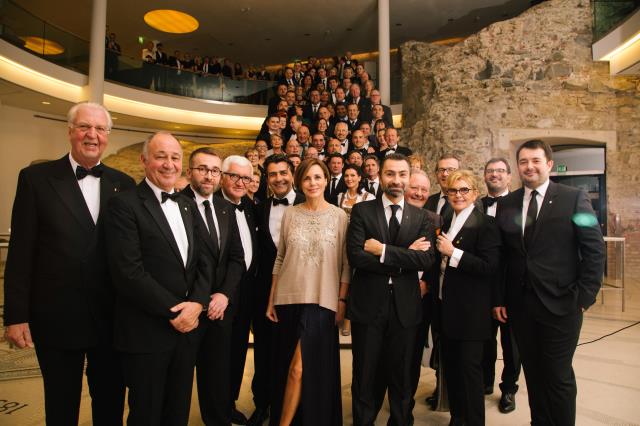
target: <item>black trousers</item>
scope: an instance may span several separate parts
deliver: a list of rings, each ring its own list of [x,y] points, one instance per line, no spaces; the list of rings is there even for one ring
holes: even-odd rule
[[[238,399],[243,378],[249,339],[249,335],[252,316],[252,297],[251,288],[254,283],[252,277],[244,277],[239,284],[234,304],[231,307],[230,313],[232,316],[231,347],[230,370],[231,404]]]
[[[251,387],[255,406],[264,409],[269,408],[270,400],[273,350],[272,348],[273,324],[266,316],[266,312],[269,296],[270,286],[261,285],[265,283],[256,282],[253,295],[252,314],[252,328],[254,340],[253,352],[254,354],[254,375]]]
[[[431,298],[429,294],[425,294],[422,300],[422,321],[418,326],[416,332],[416,343],[413,357],[411,377],[412,381],[412,399],[411,403],[412,407],[416,404],[413,398],[417,390],[421,371],[422,357],[428,337],[428,331],[431,323],[432,307]]]
[[[484,425],[485,418],[484,407],[484,399],[482,373],[482,354],[484,341],[470,341],[450,339],[443,335],[441,336],[445,377],[447,387],[451,416],[455,423],[464,420],[464,424],[471,426]]]
[[[518,389],[517,383],[521,369],[521,364],[518,349],[513,336],[512,328],[510,322],[502,323],[493,319],[492,328],[492,339],[485,341],[482,365],[483,371],[484,387],[493,387],[495,379],[495,365],[497,358],[497,330],[500,329],[500,338],[503,355],[503,363],[504,365],[501,377],[501,382],[499,386],[503,393],[516,393]]]
[[[522,299],[517,305],[508,307],[508,312],[512,321],[513,330],[520,353],[528,390],[529,403],[531,411],[532,425],[575,425],[576,401],[577,388],[572,363],[582,324],[583,314],[577,307],[575,313],[563,316],[554,315],[543,305],[533,290],[524,290]]]
[[[180,335],[174,347],[169,351],[157,353],[122,353],[122,357],[125,382],[129,390],[128,399],[129,407],[128,426],[136,426],[140,425],[151,426],[159,425],[174,426],[187,425],[189,417],[193,380],[193,372],[197,351],[197,340],[193,330],[190,336]]]
[[[82,386],[82,378],[86,356],[87,366],[86,374],[92,401],[92,420],[94,425],[122,425],[125,390],[119,354],[111,348],[99,347],[83,349],[63,349],[44,346],[36,343],[35,349],[43,379],[45,403],[46,424],[57,426],[77,425],[78,421]]]
[[[380,309],[378,316],[371,323],[365,324],[352,321],[353,378],[352,383],[352,401],[354,426],[367,425],[374,425],[378,413],[384,396],[384,391],[388,391],[390,410],[389,425],[406,425],[410,423],[413,397],[411,372],[416,340],[416,326],[403,327],[398,318],[394,299],[390,293],[388,303]]]
[[[224,320],[210,321],[204,312],[200,318],[200,325],[198,329],[199,337],[199,347],[197,352],[196,373],[198,395],[201,417],[206,426],[220,425],[229,425],[231,421],[231,403],[232,405],[230,378],[231,354],[232,315],[225,314]]]

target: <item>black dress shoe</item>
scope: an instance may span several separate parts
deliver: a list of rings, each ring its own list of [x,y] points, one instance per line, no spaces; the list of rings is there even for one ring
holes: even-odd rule
[[[485,386],[484,389],[484,395],[489,395],[493,394],[493,386]]]
[[[234,406],[232,410],[231,417],[231,423],[237,425],[246,425],[247,423],[247,419],[245,415],[241,412]]]
[[[256,408],[256,409],[249,419],[246,424],[249,426],[258,426],[262,425],[265,420],[269,417],[269,408],[267,407],[265,408]]]
[[[509,413],[515,410],[516,406],[515,399],[515,394],[508,392],[503,393],[499,402],[499,411],[502,413]]]

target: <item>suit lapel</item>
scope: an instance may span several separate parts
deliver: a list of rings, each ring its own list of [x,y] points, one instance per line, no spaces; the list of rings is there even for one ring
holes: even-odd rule
[[[469,231],[477,232],[473,230],[477,230],[478,224],[479,219],[477,215],[482,214],[477,205],[469,216],[456,236],[452,242],[455,248],[461,248],[464,244],[464,238]]]
[[[406,239],[410,237],[412,231],[414,233],[417,227],[414,225],[414,221],[415,215],[411,209],[410,205],[405,201],[404,208],[402,214],[402,221],[398,233],[396,244],[401,245],[401,242],[406,242]]]
[[[524,187],[517,190],[514,198],[516,205],[514,206],[514,210],[516,214],[515,223],[518,224],[518,232],[520,244],[522,251],[526,253],[526,248],[525,248],[523,232],[522,221],[522,215],[524,195]]]
[[[102,213],[106,208],[109,199],[113,196],[120,192],[120,183],[112,181],[110,174],[106,169],[100,180],[100,212],[98,220],[102,219]]]
[[[385,244],[390,243],[390,236],[383,203],[382,204],[382,199],[376,199],[376,220],[378,227],[379,233],[382,237],[383,241],[381,241]]]
[[[192,212],[191,211],[191,207],[187,201],[188,200],[181,198],[178,199],[177,203],[179,206],[182,219],[185,229],[187,237],[188,244],[187,259],[185,268],[188,268],[194,259],[194,237],[193,232],[194,228]],[[182,259],[181,255],[179,259]]]
[[[227,246],[226,242],[228,238],[228,232],[230,216],[230,210],[228,207],[228,203],[223,199],[221,199],[222,202],[218,202],[214,203],[215,207],[216,217],[218,221],[218,226],[220,234],[219,236],[220,244],[218,249],[214,250],[214,253],[220,253],[218,255],[220,259],[223,257],[225,247]],[[216,197],[214,194],[214,200]]]
[[[179,260],[180,264],[184,264],[178,247],[169,224],[155,195],[150,187],[143,181],[139,186],[139,194],[143,200],[143,204],[154,220],[172,249],[174,253]]]
[[[536,220],[536,224],[532,238],[531,245],[532,247],[535,241],[539,234],[543,224],[546,218],[549,214],[553,207],[553,201],[555,200],[557,193],[557,189],[556,185],[552,182],[550,182],[548,187],[539,212]]]
[[[67,155],[58,161],[56,175],[49,178],[51,184],[55,191],[60,197],[62,201],[68,208],[79,223],[89,230],[93,230],[95,227],[91,214],[75,177]]]

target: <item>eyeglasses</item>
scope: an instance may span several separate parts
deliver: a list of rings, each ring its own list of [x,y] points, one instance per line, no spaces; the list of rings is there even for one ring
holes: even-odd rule
[[[221,172],[222,171],[218,168],[212,168],[210,169],[204,166],[198,166],[200,167],[190,168],[191,172],[195,172],[198,174],[202,177],[206,177],[209,173],[213,176],[211,177],[216,177],[220,176]]]
[[[437,167],[436,172],[441,174],[446,172],[449,173],[455,172],[458,169],[456,168],[451,167],[447,168],[438,168]]]
[[[250,176],[241,176],[237,174],[233,173],[224,172],[223,174],[230,178],[233,183],[237,183],[240,179],[244,185],[249,185],[252,181],[252,177]]]
[[[471,191],[476,190],[473,188],[461,187],[463,188],[453,189],[455,188],[450,188],[446,190],[447,195],[452,196],[454,196],[459,193],[461,195],[466,195]]]
[[[493,169],[489,168],[485,170],[485,174],[494,174],[492,173],[500,174],[504,174],[508,171],[506,169],[502,168],[497,168]]]
[[[111,129],[107,127],[103,126],[94,126],[89,124],[83,123],[79,123],[81,124],[73,124],[72,127],[77,130],[79,130],[84,133],[89,132],[92,128],[95,129],[96,133],[100,135],[104,135],[109,134]]]

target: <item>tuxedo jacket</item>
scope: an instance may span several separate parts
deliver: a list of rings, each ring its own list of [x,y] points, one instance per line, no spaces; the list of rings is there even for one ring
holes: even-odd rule
[[[233,303],[236,289],[241,278],[245,271],[244,253],[233,208],[228,202],[221,197],[213,196],[212,200],[213,208],[218,223],[219,233],[218,238],[220,242],[219,246],[210,236],[205,222],[198,209],[198,228],[202,234],[202,239],[205,243],[204,248],[210,258],[217,262],[211,262],[211,266],[216,268],[210,272],[213,278],[209,294],[221,293],[229,298],[229,304]],[[190,199],[195,201],[195,195],[189,184],[181,193]]]
[[[599,225],[587,194],[582,190],[556,183],[550,182],[538,214],[529,250],[525,249],[522,226],[522,212],[524,188],[517,190],[498,200],[496,219],[501,232],[503,249],[502,254],[506,269],[505,274],[504,291],[499,293],[498,305],[518,308],[525,285],[531,287],[545,307],[552,313],[557,316],[572,314],[581,308],[587,308],[593,304],[600,287],[604,271],[605,255],[605,246]]]
[[[360,117],[359,117],[362,121],[366,121],[370,122],[373,118],[372,109],[374,104],[369,103],[369,108],[360,112]],[[388,125],[393,125],[393,120],[392,113],[390,107],[386,105],[382,105],[383,107],[384,114],[382,118]]]
[[[271,196],[263,201],[256,207],[257,233],[258,246],[260,255],[258,259],[257,286],[260,287],[260,293],[264,296],[265,290],[267,298],[271,287],[273,267],[277,254],[277,248],[270,233],[269,222],[273,196]],[[304,202],[305,198],[303,194],[297,193],[294,201],[294,205]]]
[[[159,202],[149,185],[143,180],[134,190],[128,191],[110,199],[105,220],[109,261],[116,294],[115,323],[115,349],[131,353],[154,353],[172,350],[179,341],[180,334],[168,321],[178,316],[169,309],[182,302],[188,301],[200,303],[204,307],[208,306],[212,284],[211,271],[218,268],[210,265],[218,260],[208,255],[200,226],[200,215],[193,200],[180,196],[176,201],[179,206],[189,245],[186,266],[183,261],[173,234]],[[196,330],[187,334],[196,341]]]
[[[462,340],[485,340],[490,338],[491,330],[492,287],[498,273],[500,261],[500,234],[493,218],[484,214],[480,209],[475,207],[452,242],[454,247],[464,251],[460,261],[455,269],[447,262],[443,278],[442,293],[442,331],[449,339]],[[442,231],[446,232],[451,228],[452,215],[444,220]],[[437,258],[438,271],[442,256],[438,251]],[[434,294],[437,298],[439,282],[436,282]]]
[[[355,204],[352,210],[347,235],[347,251],[350,264],[353,270],[353,276],[350,284],[348,304],[349,318],[353,321],[366,324],[371,323],[379,313],[382,306],[386,306],[390,296],[394,298],[399,320],[403,327],[417,326],[422,321],[422,305],[419,288],[418,277],[418,270],[428,270],[434,262],[434,227],[428,219],[425,211],[412,206],[405,201],[401,225],[395,242],[390,241],[388,226],[381,198]],[[380,263],[380,257],[364,251],[365,240],[373,238],[386,245],[384,263]],[[432,243],[428,251],[418,251],[407,249],[419,237],[425,237]],[[389,281],[392,277],[393,292],[389,292]]]
[[[344,175],[342,175],[338,181],[337,179],[335,191],[331,193],[332,177],[330,176],[326,187],[324,193],[324,197],[326,201],[337,206],[337,197],[341,192],[345,192],[347,189],[346,185],[344,181]]]
[[[108,200],[114,195],[135,185],[133,179],[121,172],[105,166],[100,182],[100,209],[98,221],[94,223],[75,176],[68,154],[57,160],[30,166],[22,170],[19,175],[11,222],[11,236],[5,271],[4,325],[28,322],[36,344],[72,349],[93,346],[99,343],[111,343],[112,337],[113,302],[114,296],[110,280],[105,247],[104,216]]]
[[[406,147],[405,147],[398,145],[396,147],[395,153],[405,155],[403,156],[408,156],[412,155],[412,150]],[[386,149],[378,152],[378,156],[381,162],[384,160],[389,149],[388,148]]]
[[[380,177],[378,180],[378,184],[376,193],[374,194],[378,199],[382,197],[383,191],[380,182]],[[363,188],[364,189],[369,192],[369,181],[368,179],[364,179],[362,184]]]

